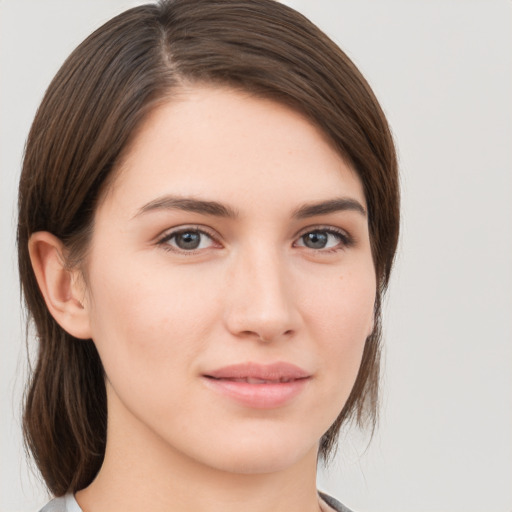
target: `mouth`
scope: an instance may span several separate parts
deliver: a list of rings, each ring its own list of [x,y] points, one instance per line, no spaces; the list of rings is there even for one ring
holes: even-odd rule
[[[260,364],[251,362],[236,364],[227,366],[213,370],[204,375],[210,378],[237,381],[249,381],[254,384],[263,383],[276,383],[302,379],[310,377],[310,373],[298,366],[287,362],[277,362],[270,364]]]
[[[262,365],[254,363],[246,363],[228,366],[211,371],[202,375],[204,381],[208,388],[218,393],[229,400],[246,407],[261,409],[273,409],[290,404],[304,389],[313,376],[309,372],[293,364],[282,362],[278,362],[268,365]]]
[[[284,377],[277,379],[263,379],[250,377],[240,378],[217,378],[209,375],[205,375],[206,378],[210,378],[216,380],[224,380],[234,382],[244,382],[250,384],[271,384],[288,383],[299,379]],[[307,378],[306,376],[302,378]]]

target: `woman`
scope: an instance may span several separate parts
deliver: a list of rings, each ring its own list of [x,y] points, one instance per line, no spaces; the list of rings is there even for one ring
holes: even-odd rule
[[[395,151],[384,115],[363,77],[341,50],[303,16],[272,0],[215,1],[179,0],[134,8],[106,23],[75,50],[53,80],[37,113],[28,139],[19,193],[19,269],[25,298],[39,335],[39,355],[27,396],[24,421],[26,439],[50,492],[59,497],[43,510],[244,510],[348,510],[342,504],[316,491],[316,461],[331,454],[341,425],[354,418],[361,426],[375,421],[377,398],[381,295],[387,286],[398,235],[398,184]]]

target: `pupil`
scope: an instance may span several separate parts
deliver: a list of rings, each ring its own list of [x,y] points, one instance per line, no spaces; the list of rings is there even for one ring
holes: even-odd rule
[[[180,234],[176,236],[176,245],[182,249],[195,249],[199,246],[200,242],[200,234],[193,232],[186,232]]]
[[[328,241],[328,237],[326,233],[320,232],[313,232],[306,234],[303,238],[304,243],[307,247],[316,249],[320,249],[325,247]]]

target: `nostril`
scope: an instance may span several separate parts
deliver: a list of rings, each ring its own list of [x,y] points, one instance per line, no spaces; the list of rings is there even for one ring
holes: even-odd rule
[[[250,333],[250,334],[257,337],[259,341],[266,343],[268,343],[281,337],[288,337],[292,335],[294,331],[291,329],[289,329],[279,334],[274,333],[274,334],[254,332],[250,331],[247,332]]]

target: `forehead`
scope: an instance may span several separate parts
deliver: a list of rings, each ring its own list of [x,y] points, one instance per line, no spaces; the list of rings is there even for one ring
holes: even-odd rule
[[[334,148],[323,132],[302,114],[280,103],[226,87],[196,86],[181,91],[171,100],[156,107],[139,129],[124,157],[108,195],[114,197],[117,204],[133,210],[163,194],[203,197],[227,202],[242,211],[248,204],[272,207],[277,199],[282,203],[297,201],[320,201],[332,196],[349,195],[365,205],[364,195],[359,177]]]

